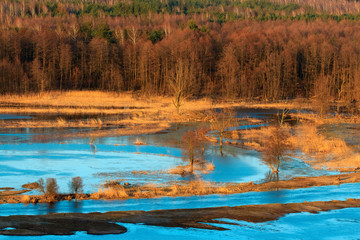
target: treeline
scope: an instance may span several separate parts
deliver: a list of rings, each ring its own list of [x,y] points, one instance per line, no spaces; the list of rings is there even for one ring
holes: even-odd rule
[[[203,19],[210,21],[221,23],[242,19],[254,19],[259,21],[276,20],[299,20],[330,19],[338,21],[343,20],[360,20],[360,2],[356,1],[340,0],[319,0],[315,1],[311,0],[80,0],[59,0],[55,1],[51,0],[0,0],[0,23],[7,24],[19,18],[53,17],[57,16],[64,17],[74,16],[79,17],[87,16],[100,17],[147,16],[155,14],[173,14],[190,16],[197,15],[201,15]]]
[[[177,90],[187,97],[195,97],[204,96],[234,98],[261,98],[265,100],[273,100],[298,97],[314,97],[320,99],[336,99],[351,102],[360,100],[360,23],[354,22],[317,21],[313,22],[270,21],[261,23],[254,21],[241,21],[219,24],[180,16],[170,15],[166,18],[157,15],[151,18],[104,18],[68,19],[64,22],[61,18],[25,19],[17,22],[17,28],[0,29],[0,94],[13,93],[23,94],[53,90],[92,89],[115,91],[136,91],[153,95],[173,95]]]

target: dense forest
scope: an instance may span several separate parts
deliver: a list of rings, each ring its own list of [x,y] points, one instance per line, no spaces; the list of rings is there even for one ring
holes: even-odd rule
[[[258,0],[125,0],[97,0],[87,1],[69,0],[55,1],[33,0],[0,0],[0,94],[14,93],[23,94],[53,90],[92,89],[114,91],[131,91],[153,95],[172,95],[180,91],[187,97],[213,97],[273,100],[301,97],[344,101],[350,103],[360,100],[360,3],[353,1],[320,0],[315,4],[309,0],[276,0],[272,1]]]

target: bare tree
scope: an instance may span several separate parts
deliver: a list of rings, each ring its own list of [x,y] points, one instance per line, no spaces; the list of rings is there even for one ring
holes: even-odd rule
[[[171,90],[173,94],[173,98],[172,102],[175,107],[177,112],[179,113],[180,106],[182,105],[184,99],[184,95],[187,87],[187,82],[185,77],[186,73],[185,74],[186,69],[185,65],[182,59],[179,59],[176,64],[174,73],[172,74],[171,75],[169,79],[169,83]]]
[[[45,184],[43,178],[40,178],[37,183],[39,184],[38,191],[44,194],[45,194]]]
[[[195,131],[195,135],[199,145],[201,149],[201,157],[204,158],[204,154],[206,149],[206,146],[209,141],[208,136],[207,138],[206,134],[209,130],[208,128],[204,127],[200,127],[196,130]]]
[[[199,152],[200,144],[194,131],[187,131],[182,137],[182,142],[184,146],[185,154],[189,161],[190,165],[190,173],[193,173],[195,157],[198,152]]]
[[[133,45],[136,45],[137,42],[142,33],[142,32],[133,26],[131,26],[131,27],[128,31],[128,37]]]
[[[286,129],[287,128],[277,127],[271,127],[271,128],[268,135],[264,138],[263,146],[264,152],[265,157],[264,158],[265,161],[270,168],[273,173],[275,173],[279,172],[280,164],[283,159],[284,161],[284,157],[285,153],[289,148],[290,147],[287,141],[289,136],[289,134]]]
[[[54,196],[58,194],[58,185],[56,179],[52,178],[47,178],[46,183],[46,189],[45,194],[48,195]]]
[[[81,193],[83,190],[83,182],[82,178],[78,176],[79,177],[74,177],[73,176],[72,181],[69,182],[69,186],[72,193],[75,193],[75,195],[78,195],[80,191]]]
[[[227,108],[220,111],[215,111],[215,110],[210,112],[211,124],[211,129],[214,133],[215,136],[219,138],[220,152],[223,157],[223,139],[230,135],[230,131],[232,127],[236,126],[237,122],[234,109],[228,108]]]

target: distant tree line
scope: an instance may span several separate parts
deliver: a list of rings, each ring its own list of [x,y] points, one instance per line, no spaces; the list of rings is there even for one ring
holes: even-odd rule
[[[156,14],[142,16],[123,16],[117,17],[88,15],[84,16],[66,15],[23,17],[10,17],[0,28],[0,94],[13,93],[24,94],[54,90],[92,89],[110,91],[134,91],[151,95],[174,95],[181,92],[181,97],[198,97],[205,96],[214,97],[274,100],[298,97],[316,98],[320,103],[332,100],[341,100],[349,103],[360,100],[360,22],[345,20],[339,22],[334,20],[296,21],[287,20],[269,21],[243,20],[219,22],[209,20],[202,14],[187,15],[181,14]],[[4,3],[22,4],[21,0]],[[36,1],[40,5],[48,2]],[[57,4],[66,4],[59,1]]]
[[[297,20],[302,19],[309,20],[318,18],[339,20],[344,19],[359,19],[360,9],[360,2],[352,0],[319,0],[315,1],[311,0],[80,0],[2,0],[0,3],[0,22],[8,22],[10,18],[19,17],[34,18],[32,17],[59,16],[90,16],[99,17],[140,16],[158,14],[176,14],[187,15],[200,14],[209,21],[216,21],[220,23],[237,19],[244,19],[269,20],[290,19]]]

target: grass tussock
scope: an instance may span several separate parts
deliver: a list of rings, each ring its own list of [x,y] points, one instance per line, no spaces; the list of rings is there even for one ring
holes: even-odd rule
[[[146,143],[142,142],[138,137],[134,143],[133,141],[133,145],[146,145]]]
[[[24,204],[27,204],[31,202],[31,197],[28,195],[23,195],[21,198],[20,202]]]
[[[125,190],[124,186],[120,185],[118,185],[106,188],[100,188],[97,193],[94,193],[91,195],[93,199],[120,199],[127,198],[128,196],[127,192]]]

